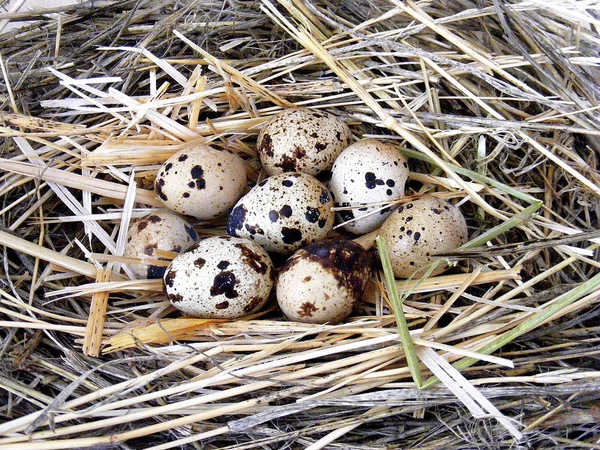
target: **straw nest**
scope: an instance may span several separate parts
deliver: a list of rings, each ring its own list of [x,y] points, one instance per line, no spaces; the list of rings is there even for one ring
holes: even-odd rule
[[[598,345],[600,338],[598,224],[600,209],[598,48],[598,4],[590,1],[536,1],[458,0],[418,2],[389,0],[345,1],[104,1],[40,12],[0,13],[0,20],[26,21],[25,27],[0,34],[2,86],[0,183],[1,207],[0,356],[0,449],[118,448],[123,449],[214,448],[347,448],[351,449],[600,448]],[[160,205],[151,189],[157,166],[187,142],[198,140],[235,151],[248,161],[253,181],[260,177],[255,150],[257,130],[270,115],[292,104],[325,109],[346,120],[356,137],[386,137],[411,159],[410,195],[433,193],[458,201],[468,220],[471,242],[447,258],[456,263],[450,273],[421,280],[402,281],[376,274],[369,293],[348,321],[336,326],[286,322],[274,306],[255,316],[229,322],[182,318],[166,303],[160,281],[129,279],[122,270],[124,237],[130,222]],[[196,223],[199,233],[223,234],[222,223]]]

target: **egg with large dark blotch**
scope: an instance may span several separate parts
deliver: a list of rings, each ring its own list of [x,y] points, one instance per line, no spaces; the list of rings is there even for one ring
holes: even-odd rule
[[[371,273],[373,252],[352,241],[343,239],[329,239],[312,244],[294,253],[281,269],[276,286],[277,301],[285,316],[290,320],[311,323],[339,323],[351,314],[355,302],[359,300],[369,280]]]

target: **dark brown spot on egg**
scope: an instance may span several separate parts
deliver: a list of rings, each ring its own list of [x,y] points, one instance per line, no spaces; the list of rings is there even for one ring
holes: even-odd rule
[[[172,168],[173,167],[173,163],[170,163],[170,162],[166,164],[165,168],[165,172],[169,172]]]
[[[282,232],[282,239],[285,244],[293,244],[298,242],[302,240],[302,233],[300,229],[286,227],[282,227],[281,234]]]
[[[268,271],[269,267],[263,260],[263,258],[257,253],[247,246],[239,243],[234,245],[235,247],[239,249],[242,255],[242,259],[243,263],[247,265],[260,274],[264,274]]]
[[[206,260],[200,257],[193,261],[194,266],[200,269],[205,266]]]
[[[213,284],[210,289],[210,296],[224,295],[229,299],[237,298],[239,293],[235,290],[235,286],[239,283],[232,271],[223,271],[216,275],[213,281]]]
[[[227,225],[227,233],[232,236],[237,236],[237,231],[242,229],[246,219],[247,209],[242,203],[234,208],[230,215]]]
[[[275,166],[280,168],[281,169],[285,172],[297,171],[297,160],[293,158],[288,155],[283,155],[280,162],[276,163]]]
[[[313,303],[309,302],[303,302],[298,311],[298,316],[301,317],[312,317],[317,310],[316,306]]]
[[[251,234],[251,238],[258,233],[259,234],[264,235],[264,231],[257,225],[251,225],[247,223],[244,226],[245,229]]]
[[[374,189],[376,186],[376,175],[372,172],[366,172],[365,175],[365,185],[367,189]]]
[[[156,243],[151,245],[146,245],[144,248],[143,253],[148,256],[152,256],[154,253],[154,248],[155,250],[158,246],[158,244]]]
[[[147,228],[148,224],[149,224],[147,220],[142,220],[137,223],[137,228],[138,232],[140,232]]]
[[[252,312],[257,306],[259,306],[262,302],[264,300],[257,296],[253,296],[249,301],[250,302],[243,307],[244,312],[248,313]]]
[[[181,302],[183,299],[183,297],[181,295],[177,294],[168,294],[168,298],[170,302],[175,303]]]
[[[292,180],[286,179],[282,181],[282,185],[286,187],[292,187],[294,183],[293,182]]]
[[[319,142],[314,145],[316,146],[314,146],[318,153],[326,149],[327,148],[327,144],[325,143]]]
[[[158,183],[155,183],[154,186],[155,190],[156,188],[156,193],[160,199],[164,202],[168,201],[169,199],[170,198],[166,196],[168,195],[164,193],[162,189],[162,185],[160,183],[162,180],[164,185],[164,182],[161,177]]]
[[[319,209],[308,206],[307,206],[306,210],[305,215],[306,220],[310,223],[317,223],[320,217],[320,214]]]
[[[294,158],[301,159],[306,156],[306,150],[299,146],[296,146],[293,151]]]
[[[146,272],[146,276],[148,279],[152,279],[161,278],[163,277],[166,271],[166,267],[155,266],[153,265],[149,265]]]
[[[179,156],[178,159],[179,162],[183,162],[187,160],[188,159],[188,155],[187,154],[183,154]]]
[[[331,199],[329,191],[325,189],[322,189],[320,196],[320,202],[321,204],[325,204],[329,202]]]
[[[219,310],[223,310],[228,308],[229,306],[229,302],[227,301],[222,301],[224,302],[217,303],[215,306],[216,309]]]
[[[434,214],[439,215],[441,215],[443,211],[440,209],[436,208],[432,208],[431,210]]]
[[[166,274],[164,279],[165,285],[169,287],[173,287],[174,283],[174,281],[177,275],[177,271],[173,270],[171,270]]]
[[[306,276],[305,278],[304,276],[303,282],[310,282],[312,280],[312,276]]]
[[[227,268],[230,264],[230,262],[228,261],[222,260],[217,264],[217,268],[221,270],[223,270]]]
[[[263,133],[261,141],[258,150],[262,153],[269,157],[273,157],[274,155],[272,140],[271,135],[267,133]]]
[[[279,214],[277,211],[273,210],[270,210],[268,214],[270,221],[274,223],[279,219]]]
[[[353,210],[349,209],[345,209],[347,210],[342,210],[338,211],[338,213],[341,218],[344,222],[353,220],[355,217]],[[338,205],[342,207],[346,207],[350,206],[350,202],[344,202]]]
[[[285,205],[280,209],[279,214],[284,217],[287,218],[291,217],[293,211],[290,205]]]

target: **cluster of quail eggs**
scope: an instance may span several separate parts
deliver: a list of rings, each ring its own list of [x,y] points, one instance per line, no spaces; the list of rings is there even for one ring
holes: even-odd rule
[[[137,277],[164,278],[166,296],[174,306],[185,314],[206,318],[236,318],[258,312],[267,302],[273,288],[280,308],[289,320],[319,323],[337,323],[350,315],[354,304],[361,296],[371,275],[374,252],[346,238],[332,237],[335,221],[350,235],[361,235],[378,229],[388,245],[396,277],[410,277],[423,271],[435,258],[436,253],[454,249],[467,241],[467,223],[458,208],[447,202],[433,197],[426,197],[399,205],[409,175],[408,162],[393,145],[372,138],[351,144],[352,135],[347,125],[333,114],[302,108],[294,108],[277,113],[259,130],[257,151],[265,178],[248,190],[247,162],[236,154],[201,144],[190,145],[168,158],[157,172],[155,183],[156,194],[167,209],[155,212],[134,223],[129,232],[126,254],[140,262],[129,266]],[[190,221],[209,221],[226,219],[227,235],[199,239]],[[157,255],[159,250],[178,253],[168,266]],[[274,268],[273,255],[288,258],[279,269]],[[446,268],[439,265],[436,274]]]

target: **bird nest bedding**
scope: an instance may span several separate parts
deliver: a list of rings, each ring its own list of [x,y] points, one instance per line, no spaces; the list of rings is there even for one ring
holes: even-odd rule
[[[407,1],[385,0],[347,1],[121,1],[105,0],[47,10],[2,13],[0,25],[21,20],[21,26],[0,34],[1,101],[0,238],[3,277],[0,281],[0,448],[13,449],[213,449],[359,449],[600,448],[598,363],[600,279],[598,216],[600,212],[599,5],[590,1]],[[134,260],[124,255],[127,230],[137,219],[163,206],[152,188],[158,168],[170,156],[191,143],[203,143],[235,153],[244,160],[251,185],[264,178],[256,153],[257,132],[278,111],[295,106],[327,111],[348,123],[354,139],[375,138],[389,141],[410,161],[405,202],[431,194],[458,204],[467,220],[470,242],[443,257],[453,267],[443,274],[403,280],[391,277],[384,247],[379,249],[371,284],[349,318],[338,324],[309,324],[286,320],[272,299],[261,312],[234,320],[185,317],[167,302],[161,279],[138,279],[125,269]],[[192,223],[200,237],[226,234],[225,220]],[[175,255],[164,252],[165,265]]]

